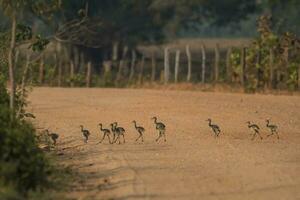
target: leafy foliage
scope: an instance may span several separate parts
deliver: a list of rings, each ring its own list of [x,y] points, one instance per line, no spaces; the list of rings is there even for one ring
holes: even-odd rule
[[[39,187],[44,187],[47,183],[47,179],[50,172],[49,164],[42,151],[38,148],[35,137],[35,131],[31,124],[17,118],[11,120],[10,114],[8,93],[3,80],[1,77],[0,82],[0,178],[0,184],[6,186],[10,186],[22,194],[25,194],[29,191],[39,189]],[[4,193],[7,192],[0,189],[0,198],[3,198]]]
[[[267,87],[284,89],[285,88],[293,89],[297,88],[297,71],[300,64],[300,40],[295,34],[288,32],[281,34],[275,34],[272,29],[272,19],[270,15],[263,15],[258,20],[258,25],[257,29],[259,34],[259,37],[253,41],[252,45],[247,50],[246,59],[247,65],[246,72],[246,87],[248,91],[253,91]],[[240,51],[236,49],[231,56],[231,60],[236,73],[241,74],[241,64],[240,66],[241,55]]]

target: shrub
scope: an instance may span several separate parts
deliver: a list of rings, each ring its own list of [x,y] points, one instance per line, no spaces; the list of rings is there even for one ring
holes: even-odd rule
[[[35,130],[31,124],[18,118],[11,119],[10,115],[8,94],[3,81],[0,76],[0,184],[2,189],[0,191],[0,199],[6,197],[4,193],[12,188],[24,196],[28,191],[40,189],[47,185],[47,178],[50,172],[50,168],[47,160],[43,152],[38,147],[35,137]]]

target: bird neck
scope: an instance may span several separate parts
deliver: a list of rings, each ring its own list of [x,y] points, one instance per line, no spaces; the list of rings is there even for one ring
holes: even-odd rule
[[[83,133],[83,126],[81,126],[81,130]]]
[[[265,126],[269,127],[269,123],[271,122],[267,121],[267,125]]]
[[[102,124],[99,124],[101,132],[102,130],[103,132],[103,129]]]
[[[134,120],[133,124],[134,123],[135,128],[137,128],[137,124]]]
[[[209,122],[209,126],[212,126],[211,121],[210,119]]]
[[[157,118],[154,118],[154,123],[157,124]]]

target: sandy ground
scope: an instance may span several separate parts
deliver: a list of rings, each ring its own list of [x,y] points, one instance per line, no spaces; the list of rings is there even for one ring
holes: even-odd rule
[[[30,97],[31,104],[29,110],[37,116],[36,126],[47,128],[60,134],[57,148],[60,153],[60,162],[71,167],[78,172],[78,181],[72,182],[72,188],[66,196],[76,199],[215,199],[271,200],[300,199],[300,96],[249,95],[175,91],[100,89],[79,89],[35,88]],[[97,126],[101,121],[107,129],[110,122],[118,121],[126,130],[126,145],[111,145],[106,141],[102,144],[97,144],[102,136]],[[158,143],[154,141],[158,134],[150,117],[157,116],[159,120],[165,123],[167,127],[167,143],[162,141]],[[280,141],[275,137],[265,137],[269,133],[265,126],[265,121],[268,117],[279,126]],[[261,125],[261,133],[264,139],[257,138],[251,142],[251,133],[245,124],[249,120]],[[132,120],[137,120],[138,124],[145,126],[145,144],[134,141],[138,135],[133,127]],[[215,139],[206,121],[209,117],[221,127],[222,133],[219,138]],[[85,145],[79,126],[81,125],[90,130],[92,134],[89,142]]]

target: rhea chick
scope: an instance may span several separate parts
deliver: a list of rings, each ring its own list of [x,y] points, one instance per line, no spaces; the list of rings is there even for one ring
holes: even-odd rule
[[[253,130],[254,132],[254,136],[253,134],[252,140],[254,140],[256,136],[256,135],[260,135],[259,136],[262,141],[263,138],[260,134],[260,129],[258,125],[250,122],[249,120],[247,123],[248,124],[248,128]]]
[[[83,128],[83,125],[80,125],[81,129],[81,131],[85,139],[85,141],[84,139],[85,143],[87,143],[90,135],[90,132],[86,129]]]
[[[137,122],[135,120],[131,123],[133,123],[135,128],[139,134],[139,137],[135,140],[138,141],[141,137],[142,142],[144,142],[143,135],[144,131],[145,133],[145,128],[141,127],[142,126],[137,126]]]

